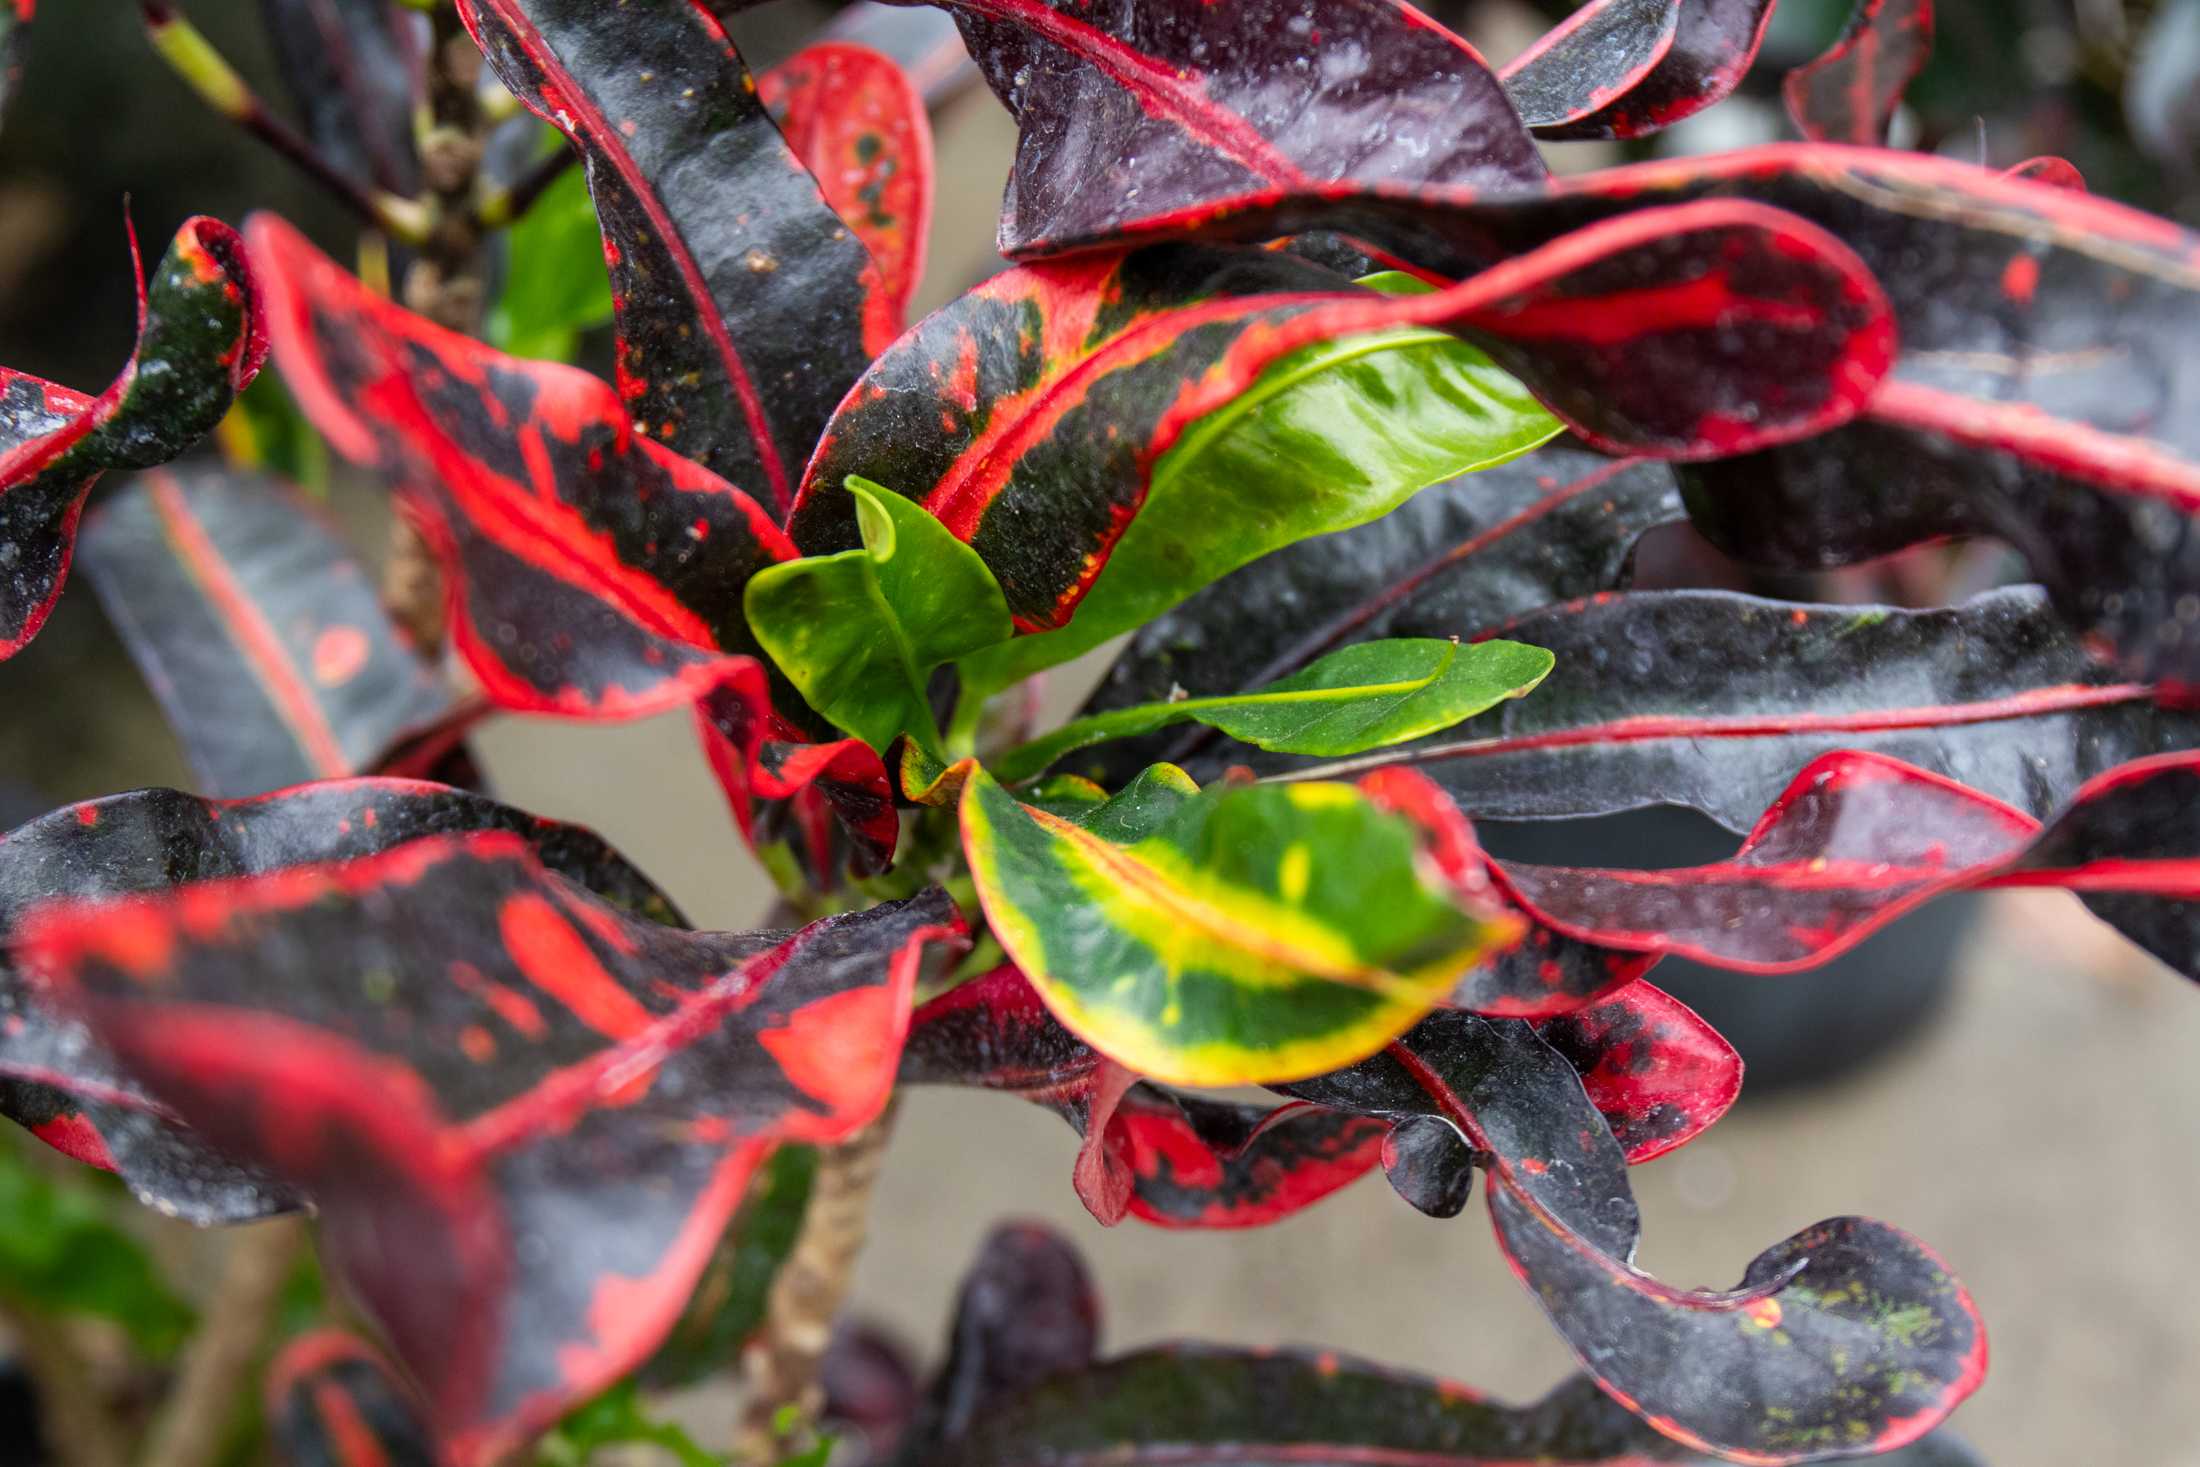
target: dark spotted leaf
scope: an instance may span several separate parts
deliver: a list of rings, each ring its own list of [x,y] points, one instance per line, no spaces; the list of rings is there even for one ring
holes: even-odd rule
[[[1317,187],[1334,179],[1508,189],[1542,180],[1546,167],[1494,76],[1472,47],[1398,0],[1105,0],[953,0],[971,54],[1019,124],[1018,150],[999,226],[1002,251],[1027,258],[1152,212],[1190,213],[1220,199],[1277,188]]]
[[[878,754],[857,738],[818,742],[781,714],[762,664],[741,657],[695,706],[696,728],[706,756],[745,838],[759,850],[784,842],[797,867],[819,890],[837,886],[843,866],[859,877],[882,871],[894,856],[901,826],[888,773]]]
[[[1401,638],[1359,643],[1324,656],[1290,676],[1241,692],[1134,705],[1075,720],[988,762],[997,778],[1014,782],[1042,772],[1069,751],[1186,722],[1197,722],[1264,749],[1310,755],[1341,755],[1402,742],[1449,727],[1502,701],[1527,696],[1549,672],[1553,660],[1545,650],[1518,643],[1491,640],[1468,646],[1432,638]]]
[[[1372,1061],[1300,1088],[1334,1107],[1441,1117],[1486,1160],[1491,1212],[1508,1259],[1586,1367],[1616,1399],[1660,1432],[1686,1445],[1745,1461],[1784,1463],[1906,1445],[1933,1429],[1984,1377],[1986,1340],[1967,1292],[1923,1245],[1887,1225],[1852,1217],[1822,1223],[1769,1250],[1752,1263],[1739,1290],[1726,1294],[1675,1290],[1633,1267],[1640,1220],[1626,1177],[1627,1157],[1592,1104],[1574,1068],[1526,1024],[1453,1013],[1433,1017]]]
[[[206,794],[226,798],[374,771],[403,743],[452,717],[456,700],[385,612],[368,575],[332,527],[296,494],[271,480],[239,472],[188,468],[148,473],[85,520],[80,542],[81,565],[174,727]]]
[[[1722,100],[1733,91],[1755,59],[1776,0],[1591,0],[1500,73],[1508,94],[1535,135],[1553,139],[1631,138],[1657,132]]]
[[[268,1427],[283,1461],[291,1467],[438,1467],[439,1455],[411,1395],[365,1342],[335,1330],[320,1330],[289,1341],[270,1367],[266,1390]]]
[[[1290,675],[1336,647],[1379,636],[1480,637],[1526,613],[1617,586],[1641,532],[1684,515],[1670,469],[1653,462],[1610,460],[1562,440],[1503,465],[1423,491],[1375,523],[1275,551],[1241,568],[1139,629],[1085,707],[1089,714],[1165,699],[1179,688],[1195,696],[1230,692]],[[1117,786],[1157,759],[1183,762],[1211,739],[1197,729],[1190,735],[1129,740],[1066,762],[1065,767]],[[1265,609],[1259,618],[1242,615],[1247,605]]]
[[[1301,1104],[1267,1107],[1181,1095],[1137,1079],[1087,1046],[1052,1017],[1021,972],[1009,964],[960,985],[917,1010],[901,1069],[903,1083],[969,1086],[1012,1094],[1060,1114],[1085,1138],[1072,1176],[1081,1200],[1101,1223],[1111,1226],[1127,1214],[1164,1228],[1258,1227],[1295,1212],[1361,1176],[1375,1165],[1386,1125]]]
[[[1592,1104],[1602,1115],[1632,1164],[1645,1162],[1687,1143],[1721,1117],[1740,1095],[1744,1064],[1731,1045],[1712,1027],[1682,1003],[1648,983],[1638,981],[1597,1005],[1542,1021],[1536,1026],[1541,1038],[1574,1067]]]
[[[1811,566],[1862,560],[1943,535],[1996,535],[2017,547],[2075,625],[2106,637],[2137,677],[2200,683],[2200,636],[2188,635],[2176,608],[2200,606],[2200,538],[2182,529],[2200,490],[2200,359],[2176,346],[2200,319],[2193,269],[2200,239],[2165,220],[2052,184],[1913,153],[1819,145],[1782,145],[1586,174],[1505,198],[1444,189],[1390,190],[1348,186],[1251,196],[1189,218],[1158,213],[1075,243],[1118,246],[1160,237],[1260,239],[1317,229],[1348,230],[1443,275],[1465,275],[1598,219],[1710,196],[1747,197],[1812,220],[1853,249],[1887,290],[1901,347],[1894,373],[1850,431],[1692,471],[1691,513],[1713,542],[1745,560]]]
[[[2191,859],[2200,846],[2185,800],[2200,791],[2200,754],[2171,753],[2117,767],[2087,783],[2046,824],[1962,785],[1882,756],[1846,751],[1825,755],[1802,770],[1732,859],[1712,865],[1652,871],[1562,868],[1509,863],[1498,878],[1540,921],[1585,941],[1645,953],[1678,953],[1740,972],[1786,972],[1819,965],[1928,899],[1951,891],[1982,886],[2060,886],[2083,895],[2096,911],[2188,977],[2200,978],[2200,872]]]
[[[980,556],[913,501],[852,476],[838,492],[852,504],[862,543],[855,549],[768,566],[751,579],[743,599],[751,632],[812,708],[883,755],[905,732],[935,752],[944,745],[928,697],[930,674],[943,664],[1007,639],[1014,631],[1000,587]]]
[[[426,322],[366,289],[281,221],[263,214],[251,223],[253,251],[266,277],[278,361],[298,401],[337,452],[383,473],[442,560],[449,584],[453,641],[491,701],[503,708],[597,718],[634,716],[688,703],[724,675],[728,653],[754,649],[741,614],[741,591],[754,571],[794,553],[767,515],[743,492],[640,432],[613,388],[572,367],[517,360]]]
[[[425,30],[398,0],[261,0],[260,11],[283,80],[315,149],[349,175],[380,190],[408,199],[418,191],[420,168],[414,148],[413,115],[422,87]]]
[[[1783,93],[1791,119],[1808,139],[1871,146],[1885,144],[1889,124],[1905,89],[1929,58],[1933,39],[1933,0],[1859,0],[1836,44],[1817,59],[1790,72],[1783,81]]]
[[[815,178],[824,197],[868,250],[876,269],[865,277],[864,344],[868,357],[885,350],[902,331],[912,297],[922,279],[934,181],[931,131],[923,95],[895,59],[862,45],[832,39],[811,45],[758,78],[758,94],[790,147]]]
[[[462,1467],[493,1461],[642,1362],[673,1323],[761,1160],[778,1141],[838,1141],[875,1117],[892,1086],[914,984],[927,953],[959,948],[961,923],[942,892],[822,921],[794,933],[694,933],[635,918],[543,867],[520,837],[499,832],[429,837],[368,858],[100,904],[67,903],[32,913],[18,934],[27,960],[144,1085],[227,1152],[273,1169],[314,1201],[325,1256],[425,1390],[447,1455]]]
[[[138,340],[131,360],[100,397],[91,397],[0,367],[0,661],[19,651],[42,626],[60,593],[69,565],[78,518],[92,484],[103,470],[157,466],[180,456],[215,426],[258,371],[267,350],[260,304],[242,242],[226,225],[200,215],[183,223],[148,287],[140,274]]]
[[[1431,866],[1424,831],[1351,786],[1215,784],[1203,792],[1176,768],[1161,764],[1106,803],[1067,818],[1022,804],[981,769],[969,774],[959,801],[964,849],[993,934],[1061,1021],[1113,1060],[1167,1082],[1202,1085],[1275,1082],[1330,1069],[1375,1051],[1448,995],[1465,971],[1517,942],[1527,924]]]
[[[603,230],[618,320],[620,389],[640,435],[690,457],[782,513],[827,416],[867,362],[864,298],[881,289],[872,260],[775,127],[741,58],[707,8],[690,0],[638,0],[609,8],[589,0],[462,0],[459,11],[505,86],[581,150]]]
[[[968,1430],[927,1461],[935,1467],[1095,1467],[1102,1462],[1213,1467],[1252,1461],[1410,1461],[1432,1467],[1499,1467],[1530,1462],[1557,1467],[1643,1467],[1654,1462],[1713,1467],[1714,1461],[1650,1430],[1582,1376],[1570,1380],[1530,1407],[1506,1406],[1451,1382],[1398,1372],[1330,1352],[1173,1345],[1146,1349],[1083,1370],[1062,1372],[993,1404]],[[1877,1459],[1885,1467],[1983,1467],[1978,1457],[1944,1431],[1905,1451]]]
[[[1686,805],[1737,831],[1746,830],[1809,760],[1835,749],[1869,749],[1922,766],[2036,814],[2044,814],[2095,774],[2124,761],[2195,742],[2196,720],[2087,654],[2036,590],[2010,589],[1986,594],[1957,607],[1912,611],[1875,607],[1798,605],[1721,592],[1687,591],[1601,595],[1526,616],[1502,628],[1505,636],[1552,650],[1557,667],[1536,693],[1435,738],[1320,769],[1325,777],[1373,765],[1409,765],[1430,776],[1476,818],[1519,819],[1599,814],[1662,803]],[[1205,751],[1192,765],[1203,773],[1237,761],[1275,769],[1293,761],[1240,748]]]
[[[1158,459],[1285,354],[1312,343],[1398,326],[1427,326],[1469,336],[1597,440],[1666,455],[1738,450],[1754,442],[1809,433],[1846,419],[1863,402],[1892,348],[1876,290],[1839,245],[1773,211],[1728,203],[1700,211],[1648,212],[1566,239],[1441,292],[1396,297],[1339,287],[1327,273],[1290,257],[1175,250],[1030,267],[1001,276],[915,329],[864,378],[820,447],[791,527],[810,552],[846,549],[853,525],[817,487],[856,472],[918,500],[988,562],[1021,628],[1041,631],[1064,623],[1143,504]]]
[[[117,1173],[148,1206],[198,1224],[241,1221],[297,1206],[296,1190],[258,1167],[230,1160],[146,1091],[106,1047],[32,991],[15,953],[16,927],[36,904],[56,898],[95,901],[374,855],[427,835],[500,830],[523,837],[546,866],[638,916],[667,923],[682,920],[668,898],[591,832],[536,817],[464,791],[406,780],[332,781],[248,800],[214,802],[171,790],[145,790],[66,807],[0,837],[0,1076],[0,1110],[66,1154]]]

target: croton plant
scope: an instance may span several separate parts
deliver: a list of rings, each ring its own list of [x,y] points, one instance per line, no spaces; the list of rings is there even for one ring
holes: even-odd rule
[[[817,1341],[786,1330],[788,1260],[860,1202],[897,1085],[976,1086],[1054,1110],[1081,1136],[1070,1181],[1097,1220],[1196,1230],[1269,1224],[1376,1170],[1421,1213],[1457,1216],[1478,1183],[1501,1251],[1583,1370],[1532,1407],[1330,1356],[1181,1347],[1095,1362],[1092,1301],[1063,1242],[1013,1227],[985,1246],[942,1373],[891,1449],[913,1467],[1106,1462],[1790,1463],[1907,1450],[1911,1463],[1972,1460],[1937,1427],[1984,1378],[1987,1336],[1971,1296],[1930,1247],[1881,1221],[1836,1217],[1769,1246],[1722,1293],[1671,1287],[1640,1270],[1628,1168],[1689,1142],[1736,1099],[1742,1065],[1717,1032],[1649,981],[1666,954],[1764,976],[1812,968],[1933,897],[1991,886],[2059,886],[2171,968],[2200,972],[2200,236],[2096,196],[2053,158],[2006,173],[1883,145],[1931,33],[1928,0],[1865,0],[1833,51],[1785,79],[1796,142],[1555,175],[1539,140],[1639,138],[1722,100],[1755,60],[1774,0],[1594,0],[1501,70],[1405,0],[941,0],[940,10],[856,9],[783,66],[752,76],[724,27],[741,0],[268,0],[303,122],[286,124],[170,5],[145,0],[148,37],[210,104],[290,155],[361,215],[356,274],[276,216],[186,222],[142,288],[137,353],[100,395],[0,372],[0,657],[39,632],[76,553],[201,778],[64,807],[0,838],[0,1109],[160,1212],[205,1226],[308,1213],[340,1332],[299,1332],[266,1378],[266,1422],[289,1461],[354,1467],[575,1462],[620,1439],[721,1459],[649,1412],[648,1389],[747,1369],[771,1423],[747,1454],[815,1453]],[[784,901],[771,930],[702,932],[609,843],[486,794],[465,742],[487,716],[626,719],[682,712]],[[1960,536],[2003,541],[2034,581],[1919,610],[1634,586],[1645,533],[1683,522],[1739,566],[1816,572]],[[935,176],[926,106],[980,75],[1019,127],[993,275],[911,325]],[[1495,860],[1471,822],[1590,816],[1685,805],[1742,836],[1730,859],[1655,872]],[[402,519],[386,581],[280,470],[314,441],[384,485]],[[1121,650],[1076,718],[1038,726],[1035,678],[1111,643]],[[180,1373],[244,1395],[261,1335]],[[611,381],[563,361],[599,310],[616,336]],[[0,42],[17,62],[33,8],[14,0]],[[144,470],[79,519],[97,478]]]

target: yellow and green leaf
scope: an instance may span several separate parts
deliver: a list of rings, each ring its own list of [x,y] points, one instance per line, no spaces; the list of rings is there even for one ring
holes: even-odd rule
[[[965,849],[991,930],[1062,1022],[1116,1061],[1167,1082],[1200,1085],[1282,1082],[1351,1064],[1381,1048],[1442,1000],[1462,972],[1519,938],[1519,919],[1474,905],[1433,876],[1411,823],[1381,810],[1355,787],[1330,783],[1197,786],[1175,766],[1155,765],[1106,803],[1054,802],[1057,813],[1024,805],[983,769],[969,769],[959,804]]]

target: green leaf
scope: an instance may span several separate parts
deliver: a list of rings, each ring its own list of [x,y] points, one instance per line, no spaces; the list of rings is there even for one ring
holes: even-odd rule
[[[603,251],[603,238],[582,168],[570,168],[549,186],[510,230],[505,285],[485,324],[489,342],[510,355],[541,360],[571,361],[576,354],[580,333],[612,322],[613,302]]]
[[[1426,871],[1417,829],[1352,786],[1331,783],[1217,784],[1203,791],[1173,765],[1155,765],[1106,803],[1061,815],[1023,806],[983,769],[970,772],[959,804],[965,849],[990,929],[1062,1022],[1117,1062],[1166,1082],[1201,1085],[1281,1082],[1349,1065],[1380,1049],[1445,997],[1462,972],[1519,937],[1519,919],[1473,906]]]
[[[775,1150],[739,1210],[681,1316],[642,1372],[651,1385],[687,1385],[730,1366],[763,1320],[770,1287],[800,1233],[817,1167],[816,1147],[788,1144]]]
[[[1144,505],[1114,548],[1104,569],[1066,627],[1015,639],[963,660],[966,683],[979,695],[992,693],[1142,625],[1232,570],[1284,546],[1379,519],[1425,487],[1513,459],[1558,435],[1562,425],[1517,381],[1473,347],[1445,333],[1413,328],[1346,338],[1306,348],[1269,367],[1247,393],[1196,423],[1157,463]],[[1430,288],[1409,276],[1388,272],[1360,282],[1391,294],[1423,293]]]
[[[758,572],[747,585],[744,604],[750,626],[758,641],[819,714],[882,753],[906,731],[936,750],[942,741],[925,695],[929,674],[938,666],[1011,636],[1010,616],[998,585],[977,554],[914,502],[852,476],[845,489],[855,497],[863,548],[782,563]]]
[[[318,497],[327,496],[329,463],[327,445],[306,420],[276,372],[263,372],[238,396],[217,435],[231,462],[240,466],[262,468]]]
[[[95,1197],[82,1187],[65,1187],[34,1170],[14,1146],[0,1147],[0,1274],[0,1291],[22,1304],[54,1316],[91,1315],[118,1323],[138,1348],[153,1359],[166,1359],[182,1344],[193,1324],[193,1311],[172,1292],[139,1242],[109,1221]]]
[[[1066,753],[1111,739],[1142,735],[1179,722],[1199,722],[1268,751],[1336,758],[1432,734],[1536,687],[1555,665],[1551,652],[1522,644],[1496,640],[1464,646],[1438,638],[1401,638],[1356,644],[1333,652],[1296,673],[1251,692],[1136,705],[1076,720],[1004,754],[990,765],[998,778],[1011,783],[1039,773]]]
[[[683,1427],[654,1419],[646,1411],[634,1382],[627,1378],[568,1415],[542,1444],[541,1457],[545,1462],[585,1467],[596,1453],[610,1447],[634,1445],[655,1446],[670,1454],[680,1467],[727,1467],[725,1458],[700,1446]]]

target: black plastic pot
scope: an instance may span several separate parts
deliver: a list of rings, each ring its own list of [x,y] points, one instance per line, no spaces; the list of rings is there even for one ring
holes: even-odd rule
[[[1747,1097],[1827,1082],[1852,1074],[1926,1029],[1953,991],[1954,958],[1977,915],[1976,899],[1958,896],[1929,904],[1821,967],[1797,974],[1768,976],[1723,972],[1686,959],[1667,958],[1654,969],[1649,980],[1695,1009],[1727,1037],[1748,1064]],[[1492,855],[1505,859],[1560,865],[1661,869],[1715,862],[1733,854],[1740,838],[1691,810],[1658,807],[1594,819],[1544,822],[1477,822],[1477,832]]]

